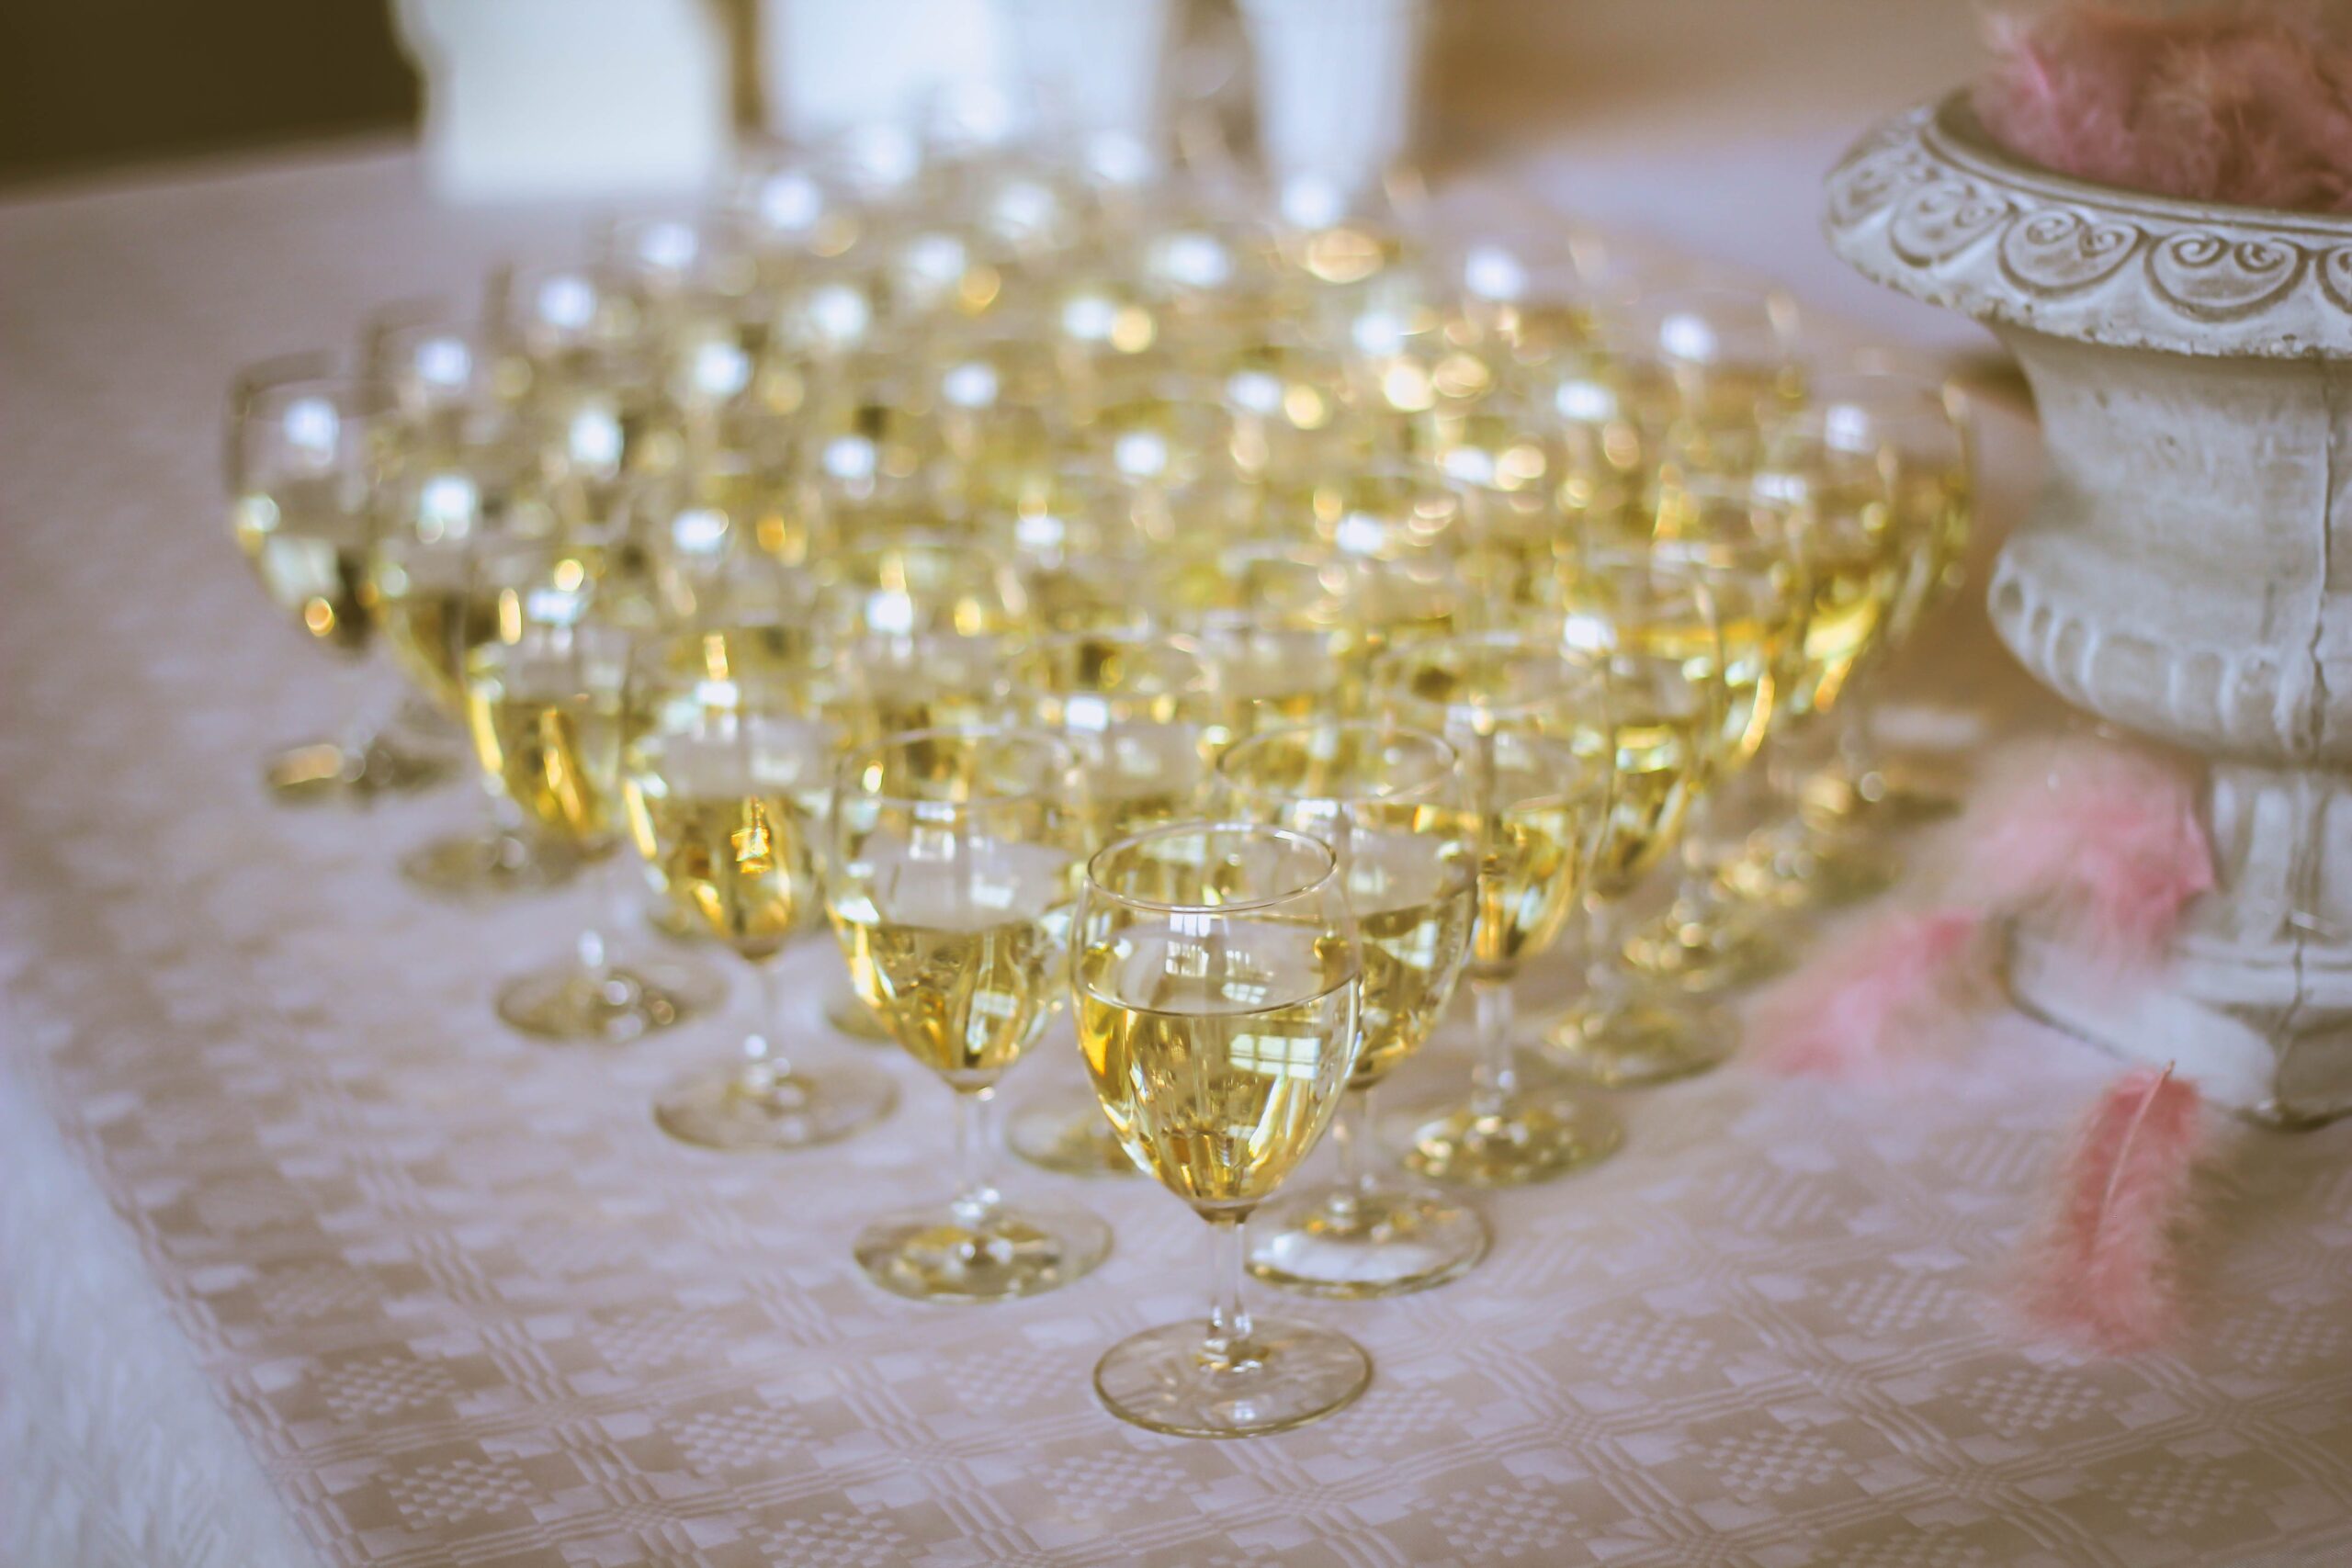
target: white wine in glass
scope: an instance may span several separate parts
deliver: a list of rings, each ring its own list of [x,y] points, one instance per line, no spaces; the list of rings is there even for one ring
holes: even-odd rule
[[[1085,852],[1085,814],[1075,752],[1049,732],[1000,727],[896,734],[854,752],[841,764],[831,805],[831,848],[825,879],[827,908],[858,994],[899,1045],[954,1090],[959,1190],[949,1199],[877,1219],[857,1237],[856,1257],[870,1279],[889,1292],[922,1300],[978,1301],[1038,1294],[1089,1273],[1108,1251],[1109,1227],[1081,1208],[1010,1201],[996,1187],[989,1113],[1000,1079],[1035,1042],[1064,1000],[1071,917]]]
[[[325,356],[303,356],[250,366],[232,382],[228,412],[226,475],[232,534],[265,592],[311,642],[332,654],[344,676],[341,696],[348,730],[342,739],[294,746],[272,757],[263,770],[266,785],[279,801],[367,800],[382,792],[405,793],[430,786],[449,775],[447,762],[398,746],[373,722],[364,660],[376,632],[375,597],[368,569],[377,536],[376,492],[397,458],[395,413],[388,396],[368,384],[335,376]]]
[[[1293,1195],[1259,1217],[1252,1233],[1250,1270],[1261,1280],[1317,1294],[1359,1298],[1424,1289],[1456,1278],[1484,1256],[1489,1237],[1482,1217],[1463,1201],[1384,1169],[1376,1149],[1373,1100],[1376,1087],[1433,1033],[1464,971],[1475,918],[1479,830],[1457,754],[1437,736],[1376,721],[1351,721],[1270,732],[1230,747],[1218,761],[1219,804],[1224,815],[1308,832],[1334,851],[1363,954],[1362,1042],[1346,1096],[1332,1127],[1340,1168],[1334,1182]]]
[[[633,1040],[710,1009],[724,996],[723,983],[699,964],[626,949],[619,936],[635,923],[640,884],[616,852],[625,830],[621,777],[631,655],[631,635],[594,613],[595,584],[580,552],[560,541],[519,540],[486,555],[478,564],[498,593],[498,635],[466,656],[467,716],[478,760],[534,828],[583,860],[601,863],[606,910],[584,928],[570,958],[514,978],[501,987],[496,1003],[500,1018],[523,1032],[553,1041],[613,1043]]]
[[[1524,963],[1552,947],[1577,907],[1611,800],[1611,757],[1577,738],[1606,712],[1607,679],[1589,661],[1569,655],[1556,637],[1495,631],[1417,642],[1383,655],[1374,667],[1374,700],[1382,715],[1444,736],[1463,757],[1480,830],[1476,919],[1467,969],[1476,1010],[1477,1054],[1468,1101],[1443,1109],[1418,1128],[1406,1163],[1433,1179],[1484,1188],[1554,1179],[1612,1153],[1622,1140],[1622,1126],[1600,1102],[1535,1089],[1524,1082],[1514,1043],[1510,981]]]
[[[1208,1321],[1150,1329],[1114,1345],[1095,1369],[1096,1392],[1114,1416],[1151,1429],[1182,1436],[1236,1437],[1288,1429],[1327,1416],[1357,1398],[1370,1380],[1370,1358],[1347,1337],[1306,1324],[1253,1316],[1242,1301],[1244,1224],[1301,1162],[1328,1127],[1349,1081],[1358,1051],[1362,960],[1335,859],[1321,842],[1285,830],[1238,824],[1174,824],[1106,847],[1091,862],[1077,926],[1075,979],[1080,1042],[1104,1111],[1132,1157],[1212,1227],[1216,1272]]]
[[[774,1038],[786,1010],[778,960],[788,943],[820,926],[823,918],[818,868],[836,749],[828,726],[808,714],[805,695],[791,677],[737,667],[724,637],[709,634],[641,650],[630,696],[633,731],[623,761],[630,838],[673,908],[690,912],[752,968],[755,1013],[737,1061],[691,1076],[666,1091],[655,1104],[656,1124],[683,1142],[728,1151],[792,1148],[832,1141],[879,1120],[896,1101],[896,1089],[886,1073],[857,1062],[815,1066],[787,1060]]]

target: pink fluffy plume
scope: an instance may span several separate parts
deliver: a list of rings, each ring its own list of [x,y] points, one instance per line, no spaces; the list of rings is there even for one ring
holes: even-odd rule
[[[2103,0],[2069,0],[2047,10],[1993,12],[1985,23],[1992,64],[1973,91],[1974,108],[1994,140],[2028,159],[2083,179],[2173,197],[2262,208],[2352,213],[2352,49],[2345,41],[2346,0],[2289,4],[2238,0],[2186,8]]]
[[[2142,750],[2085,739],[2019,745],[1995,762],[1943,843],[1948,878],[1981,908],[2003,913],[2031,912],[2058,922],[2088,957],[2123,975],[2156,963],[2190,900],[2215,885],[2211,847],[2199,817],[2194,784],[2182,771]]]
[[[1844,1077],[1870,1077],[1907,1045],[1941,1035],[1971,1007],[1976,987],[1967,982],[1979,966],[1970,961],[1984,927],[1984,917],[1974,908],[1947,908],[1881,917],[1846,940],[1825,942],[1813,959],[1758,993],[1748,1011],[1746,1032],[1756,1062],[1768,1070],[1792,1075]]]
[[[2110,1353],[2128,1353],[2161,1344],[2178,1318],[2177,1247],[2189,1216],[2193,1179],[2207,1136],[2199,1092],[2166,1069],[2135,1068],[2118,1077],[2101,1093],[2081,1123],[2059,1170],[2051,1210],[2028,1252],[2020,1283],[2021,1306],[2035,1325]]]

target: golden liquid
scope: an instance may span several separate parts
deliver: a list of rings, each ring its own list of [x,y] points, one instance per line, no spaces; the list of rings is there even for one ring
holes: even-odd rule
[[[1609,811],[1600,832],[1589,887],[1597,897],[1612,900],[1629,895],[1678,842],[1683,823],[1703,777],[1703,759],[1709,740],[1707,715],[1696,703],[1679,706],[1613,707],[1608,738],[1597,730],[1581,739],[1595,749],[1614,739],[1614,768]]]
[[[1790,694],[1789,711],[1800,715],[1833,708],[1858,662],[1878,639],[1900,586],[1900,561],[1881,542],[1857,539],[1846,545],[1833,540],[1806,559],[1813,591],[1799,666]]]
[[[1329,1122],[1352,1068],[1357,1046],[1359,987],[1355,955],[1347,943],[1315,927],[1238,917],[1217,921],[1204,934],[1183,934],[1169,920],[1133,925],[1084,950],[1077,960],[1075,990],[1079,1042],[1107,1117],[1128,1156],[1173,1191],[1204,1210],[1246,1213],[1268,1197],[1306,1155]]]
[[[288,485],[277,493],[241,496],[232,507],[232,531],[272,603],[292,615],[305,633],[335,651],[356,656],[366,650],[373,625],[374,596],[368,571],[369,546],[366,520],[341,508],[334,500],[331,481]]]
[[[1212,771],[1212,732],[1193,725],[1137,723],[1115,726],[1097,736],[1073,735],[1083,759],[1087,795],[1092,813],[1091,840],[1099,845],[1159,826],[1201,817]]]
[[[535,670],[527,661],[486,672],[478,655],[469,678],[466,716],[478,760],[533,823],[578,849],[599,851],[609,846],[621,828],[618,771],[623,739],[619,693],[587,694],[564,679],[561,668]]]
[[[1954,467],[1905,469],[1897,491],[1897,521],[1906,547],[1906,568],[1893,606],[1886,635],[1895,644],[1906,640],[1921,619],[1956,592],[1961,583],[1973,510],[1972,484],[1965,465]]]
[[[1470,966],[1473,975],[1506,978],[1528,959],[1549,949],[1575,910],[1584,881],[1584,853],[1596,817],[1605,803],[1598,784],[1564,787],[1558,770],[1534,765],[1533,758],[1502,760],[1484,774],[1482,792],[1488,803],[1483,818]]]
[[[827,753],[772,734],[749,748],[734,738],[689,736],[643,739],[629,750],[625,784],[630,835],[657,883],[675,907],[693,912],[714,935],[751,960],[768,958],[822,918],[815,846],[823,829],[828,795]]]
[[[1395,824],[1389,829],[1361,822],[1348,834],[1343,881],[1358,923],[1363,966],[1361,1003],[1363,1043],[1350,1083],[1366,1089],[1380,1081],[1430,1037],[1451,998],[1467,958],[1476,908],[1473,829],[1466,819],[1454,824],[1461,836],[1452,846],[1425,834],[1403,830],[1408,818],[1430,808],[1405,807],[1385,812],[1374,807],[1372,813]]]
[[[900,1046],[961,1090],[989,1088],[1033,1044],[1065,992],[1068,980],[1069,927],[1080,858],[1046,846],[1001,840],[927,841],[945,837],[940,830],[916,828],[914,840],[878,831],[862,841],[835,880],[828,903],[856,991]]]
[[[1343,635],[1310,628],[1269,630],[1247,626],[1211,634],[1203,642],[1223,703],[1222,739],[1228,740],[1340,715],[1348,710],[1357,660],[1342,655]]]
[[[453,716],[462,717],[465,710],[465,667],[469,653],[496,637],[499,597],[494,593],[469,594],[461,589],[431,587],[398,579],[379,570],[377,575],[377,617],[397,666],[418,689]]]

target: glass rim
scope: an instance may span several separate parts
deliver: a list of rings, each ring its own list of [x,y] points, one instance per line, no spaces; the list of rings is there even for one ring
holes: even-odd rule
[[[1102,687],[1066,688],[1033,678],[1037,661],[1060,651],[1095,645],[1180,653],[1191,662],[1193,675],[1182,685],[1167,688],[1169,695],[1214,690],[1214,670],[1207,652],[1196,636],[1147,626],[1120,626],[1102,628],[1057,631],[1025,637],[1012,633],[997,634],[1011,644],[1006,652],[1007,671],[1016,691],[1048,695],[1099,694]]]
[[[1241,914],[1270,908],[1312,895],[1340,879],[1339,862],[1331,848],[1311,835],[1285,828],[1218,818],[1162,824],[1106,843],[1089,856],[1086,865],[1086,891],[1129,908],[1166,914]],[[1210,904],[1154,899],[1119,890],[1102,880],[1097,872],[1114,855],[1133,851],[1158,840],[1219,833],[1244,835],[1278,840],[1311,852],[1320,865],[1315,875],[1288,889],[1257,897]]]
[[[1554,661],[1575,676],[1552,690],[1504,706],[1437,703],[1407,693],[1399,694],[1415,702],[1435,707],[1483,706],[1498,713],[1533,710],[1563,699],[1583,686],[1605,691],[1606,675],[1596,658],[1532,631],[1513,627],[1483,629],[1416,639],[1381,651],[1373,660],[1369,676],[1376,690],[1395,694],[1394,673],[1412,661],[1449,649],[1523,648],[1533,660]]]
[[[1327,802],[1342,805],[1398,800],[1453,776],[1462,763],[1459,750],[1439,734],[1416,726],[1375,717],[1315,721],[1262,731],[1232,743],[1220,754],[1214,771],[1216,777],[1233,788],[1257,797],[1293,802]],[[1255,750],[1269,750],[1272,743],[1309,735],[1359,732],[1399,738],[1436,750],[1434,770],[1408,784],[1374,792],[1337,795],[1327,792],[1299,793],[1272,788],[1235,777],[1227,769],[1228,762]]]
[[[1076,750],[1057,732],[1031,724],[944,726],[894,732],[856,747],[842,758],[834,769],[833,788],[835,795],[884,806],[912,807],[944,807],[958,813],[1047,798],[1051,793],[1044,787],[998,793],[969,800],[940,800],[893,793],[849,788],[854,774],[891,752],[916,743],[948,739],[1015,741],[1036,746],[1057,761],[1056,773],[1066,778],[1076,775],[1081,764]]]

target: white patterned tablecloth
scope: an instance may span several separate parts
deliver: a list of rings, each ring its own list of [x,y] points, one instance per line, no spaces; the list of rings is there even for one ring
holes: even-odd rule
[[[1143,1182],[1085,1185],[1118,1235],[1102,1270],[1056,1296],[983,1309],[923,1308],[870,1289],[848,1257],[862,1218],[941,1185],[944,1096],[901,1064],[905,1102],[884,1128],[828,1156],[729,1160],[664,1143],[645,1114],[653,1086],[727,1044],[719,1024],[609,1055],[527,1045],[490,1019],[493,981],[562,943],[585,894],[462,913],[413,896],[390,872],[396,852],[466,809],[459,793],[358,817],[275,809],[256,786],[263,748],[328,721],[323,672],[265,607],[221,535],[215,424],[222,384],[240,360],[343,338],[373,303],[474,281],[500,250],[568,247],[577,215],[450,216],[425,204],[406,155],[367,152],[0,207],[0,1556],[30,1568],[303,1562],[481,1565],[1295,1564],[1313,1568],[1475,1563],[1942,1568],[2352,1562],[2352,1129],[2252,1135],[2199,1269],[2192,1332],[2177,1353],[2093,1361],[2018,1337],[2001,1311],[2001,1276],[2064,1126],[2111,1065],[2016,1020],[1928,1089],[1858,1093],[1725,1073],[1625,1101],[1627,1150],[1589,1175],[1493,1200],[1494,1253],[1464,1282],[1414,1299],[1305,1309],[1362,1338],[1379,1371],[1360,1405],[1301,1432],[1231,1445],[1159,1438],[1114,1422],[1088,1392],[1092,1360],[1117,1336],[1195,1309],[1202,1227]],[[1946,694],[2007,705],[2020,683],[1978,626],[1961,626],[1939,669]],[[1987,445],[1991,513],[2012,514],[2032,470],[2030,431],[1996,417]],[[1410,1069],[1423,1091],[1462,1068],[1452,1045]]]

